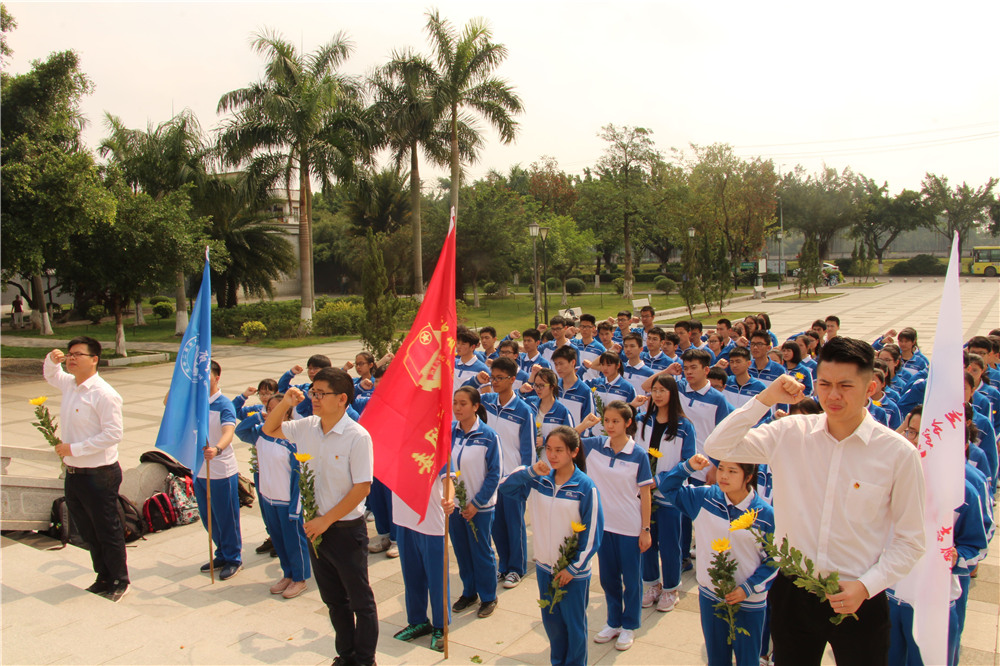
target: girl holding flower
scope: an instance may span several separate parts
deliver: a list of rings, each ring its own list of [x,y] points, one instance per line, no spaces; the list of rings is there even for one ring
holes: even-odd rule
[[[649,453],[652,472],[655,476],[657,469],[667,471],[696,453],[696,441],[694,427],[685,416],[675,379],[669,375],[659,375],[654,379],[647,408],[638,417],[637,443]],[[672,611],[678,599],[682,569],[681,527],[682,521],[681,513],[656,489],[652,498],[654,517],[651,527],[652,546],[643,555],[643,580],[646,586],[642,602],[643,607],[649,607],[656,603],[658,612]]]
[[[551,646],[550,658],[553,665],[582,665],[587,663],[587,625],[586,610],[589,598],[590,561],[601,545],[604,526],[600,495],[595,483],[585,474],[586,464],[580,438],[576,431],[566,426],[556,426],[545,440],[545,458],[530,467],[520,466],[500,485],[500,493],[529,503],[534,523],[533,544],[543,624]]]
[[[793,341],[786,341],[780,346],[781,360],[782,364],[786,369],[787,374],[792,375],[796,380],[804,385],[804,394],[809,397],[813,392],[813,378],[812,371],[803,361],[801,349],[797,343]]]
[[[757,473],[756,465],[721,461],[717,469],[717,485],[684,486],[688,477],[711,464],[707,457],[697,454],[658,476],[658,487],[664,498],[693,521],[697,550],[697,572],[702,628],[710,666],[729,665],[735,652],[737,666],[758,666],[761,650],[768,590],[777,572],[751,532],[747,528],[751,527],[763,533],[774,533],[773,509],[755,493]],[[728,559],[736,564],[728,587],[733,588],[723,596],[718,595],[711,566],[718,558],[713,553],[713,541],[716,553],[728,552]],[[725,608],[722,604],[739,607],[735,614]],[[731,616],[734,627],[726,620]]]
[[[636,398],[635,388],[622,375],[622,368],[623,364],[620,356],[613,352],[604,352],[598,357],[596,364],[600,371],[600,376],[586,382],[602,405],[618,400],[631,404]],[[605,434],[600,421],[592,428],[591,435],[598,436]]]

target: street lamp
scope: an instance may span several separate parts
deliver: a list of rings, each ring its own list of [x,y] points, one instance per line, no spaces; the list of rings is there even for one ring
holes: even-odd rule
[[[540,227],[539,231],[542,242],[543,258],[543,269],[542,282],[546,283],[547,279],[547,260],[546,241],[550,228],[548,227]],[[543,285],[544,293],[544,320],[547,325],[549,320],[548,316],[547,293],[547,284]]]
[[[688,235],[689,239],[693,239],[695,235],[695,229],[693,226],[688,228]]]
[[[539,312],[539,281],[537,253],[537,238],[541,229],[537,222],[531,222],[529,225],[529,232],[532,239],[533,255],[533,272],[534,316],[535,328],[537,329],[539,322],[538,316]]]
[[[783,240],[784,236],[783,231],[783,224],[777,235],[779,243],[779,274],[778,281],[779,289],[781,288],[784,274],[783,245]],[[779,200],[779,220],[780,218],[780,198]]]

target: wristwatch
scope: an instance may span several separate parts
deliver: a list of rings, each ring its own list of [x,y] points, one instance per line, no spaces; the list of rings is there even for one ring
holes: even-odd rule
[[[648,525],[647,527],[643,527],[643,531],[648,533],[652,530],[651,529]]]

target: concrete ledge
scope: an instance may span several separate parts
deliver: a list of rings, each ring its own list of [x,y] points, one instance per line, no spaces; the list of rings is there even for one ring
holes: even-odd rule
[[[64,495],[64,480],[55,478],[28,477],[5,475],[0,493],[0,524],[3,530],[43,530],[49,528],[52,505],[54,500]]]
[[[152,353],[148,354],[142,354],[120,358],[102,359],[99,364],[103,366],[114,367],[125,366],[142,363],[159,362],[165,362],[169,360],[169,355],[165,353]]]

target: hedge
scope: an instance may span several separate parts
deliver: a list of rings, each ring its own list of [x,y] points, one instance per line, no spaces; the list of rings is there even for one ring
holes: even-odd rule
[[[947,265],[941,262],[936,258],[930,255],[922,254],[894,265],[889,270],[889,275],[896,276],[942,276],[946,274],[947,270]]]

